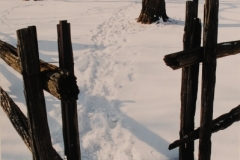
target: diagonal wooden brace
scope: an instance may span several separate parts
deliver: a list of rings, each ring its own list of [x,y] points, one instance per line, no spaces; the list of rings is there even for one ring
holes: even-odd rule
[[[239,121],[240,119],[240,105],[238,105],[238,106],[234,108],[228,113],[222,115],[212,121],[212,133],[219,132],[217,131],[223,130],[227,128],[233,124],[235,122]],[[174,141],[174,142],[170,144],[168,149],[170,150],[180,146],[181,145],[185,143],[188,143],[193,141],[199,138],[199,134],[200,128],[198,128],[189,134],[184,136],[182,139]]]
[[[22,139],[30,151],[32,151],[30,140],[31,140],[30,137],[29,133],[28,120],[27,118],[22,112],[19,108],[9,96],[0,86],[0,103],[4,112],[5,112],[11,122],[13,126],[16,130],[19,135]],[[54,155],[54,160],[63,160],[52,146],[52,152]]]

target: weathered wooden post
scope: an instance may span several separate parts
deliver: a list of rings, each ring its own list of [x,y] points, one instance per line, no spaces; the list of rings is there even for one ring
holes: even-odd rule
[[[205,1],[204,16],[204,28],[203,43],[204,51],[203,60],[202,83],[201,107],[201,116],[199,142],[199,160],[210,160],[211,154],[211,125],[213,114],[213,106],[215,89],[215,85],[216,77],[215,78],[216,71],[216,52],[217,46],[218,24],[218,16],[219,0],[207,0]]]
[[[50,134],[48,125],[47,120],[46,108],[41,80],[40,74],[39,61],[38,46],[37,41],[36,26],[32,26],[24,29],[17,30],[18,43],[18,53],[20,58],[21,64],[21,69],[23,77],[24,85],[24,90],[26,101],[28,113],[28,120],[29,132],[31,139],[31,146],[33,155],[33,159],[38,160],[47,160],[54,159]]]
[[[187,134],[193,131],[194,131],[194,122],[196,105],[198,86],[199,64],[195,64],[190,66],[182,68],[182,75],[181,98],[181,110],[180,135],[180,139],[184,137]],[[197,19],[197,10],[198,6],[197,2],[190,1],[186,1],[186,10],[185,31],[183,39],[183,46],[184,50],[190,49],[196,47],[200,47],[201,41],[201,23],[199,19]],[[179,159],[182,160],[194,160],[194,142],[189,143],[181,145],[179,148]]]
[[[76,100],[72,101],[61,101],[62,111],[63,133],[65,149],[65,156],[66,154],[68,160],[80,160],[81,158],[79,139],[78,121],[77,110],[77,105]],[[71,40],[70,24],[65,21],[60,21],[60,25],[57,25],[58,35],[58,40],[59,58],[59,62],[60,68],[69,70],[73,75],[74,73],[74,67],[73,54]]]
[[[173,53],[165,56],[164,59],[165,63],[173,69],[183,68],[182,72],[181,109],[181,121],[180,140],[175,141],[169,145],[169,150],[180,146],[179,158],[182,160],[193,160],[193,141],[199,138],[199,160],[210,160],[211,154],[211,134],[220,130],[222,130],[228,127],[233,123],[240,120],[240,113],[239,115],[240,106],[239,105],[228,113],[221,116],[214,120],[212,120],[213,114],[213,107],[216,76],[215,78],[216,70],[216,58],[237,54],[240,52],[240,41],[235,41],[225,42],[217,44],[218,26],[218,16],[219,0],[205,0],[204,11],[204,22],[203,47],[200,47],[201,37],[201,24],[199,19],[194,17],[197,13],[197,8],[190,14],[186,14],[186,22],[184,38],[184,50],[179,52]],[[200,126],[197,130],[192,130],[194,127],[194,117],[196,102],[196,96],[197,86],[193,85],[196,81],[198,70],[193,71],[193,66],[203,61],[202,78],[201,112],[201,121]],[[189,7],[193,9],[190,5],[197,5],[198,0],[193,0],[193,2],[187,2],[187,8]],[[193,24],[187,22],[195,21]]]

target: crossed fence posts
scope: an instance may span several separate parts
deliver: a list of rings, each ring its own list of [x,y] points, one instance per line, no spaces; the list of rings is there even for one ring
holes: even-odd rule
[[[77,105],[76,101],[78,98],[79,91],[74,73],[74,69],[73,55],[71,43],[70,24],[65,21],[60,21],[60,25],[57,25],[58,35],[59,61],[60,62],[59,67],[49,64],[39,59],[36,26],[31,26],[17,31],[18,44],[16,48],[0,40],[0,57],[10,66],[23,75],[24,91],[27,108],[27,118],[18,107],[11,99],[4,90],[0,87],[1,106],[9,118],[16,130],[32,153],[33,160],[63,160],[61,158],[52,146],[48,123],[47,121],[46,106],[43,91],[43,89],[51,94],[61,100],[64,148],[65,154],[68,160],[81,160],[77,112]]]
[[[219,0],[206,0],[204,7],[203,45],[203,47],[200,47],[201,41],[201,22],[199,18],[197,18],[198,6],[198,0],[186,1],[186,15],[183,42],[183,51],[167,55],[163,58],[166,64],[173,69],[177,69],[182,68],[181,104],[180,117],[180,139],[175,141],[169,145],[169,149],[179,147],[179,160],[194,160],[194,140],[199,138],[199,160],[211,160],[211,134],[228,127],[233,123],[240,120],[240,107],[239,105],[228,113],[224,114],[213,121],[213,108],[215,84],[216,78],[215,79],[216,71],[216,59],[222,57],[240,53],[240,41],[234,41],[217,44],[218,26],[218,16]],[[194,124],[198,86],[199,63],[202,62],[202,84],[201,107],[201,118],[200,127],[194,131]]]

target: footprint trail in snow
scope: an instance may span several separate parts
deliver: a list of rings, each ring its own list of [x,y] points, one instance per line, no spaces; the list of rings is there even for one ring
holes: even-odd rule
[[[137,155],[132,153],[134,145],[130,132],[122,126],[122,114],[119,108],[125,103],[133,103],[130,101],[120,101],[114,99],[115,94],[121,89],[122,85],[115,80],[120,69],[118,66],[120,62],[117,59],[122,50],[121,50],[124,46],[123,44],[127,41],[124,35],[132,25],[126,18],[130,9],[136,5],[136,3],[130,3],[126,6],[121,7],[113,13],[111,17],[98,26],[93,36],[92,37],[95,47],[85,53],[86,57],[84,58],[81,66],[78,66],[78,69],[85,78],[82,82],[80,90],[81,90],[81,94],[79,102],[81,107],[79,111],[79,122],[82,129],[79,134],[83,136],[81,149],[84,160],[90,159],[94,160],[100,159],[105,160],[116,159],[124,157],[124,159],[129,160],[134,159],[133,155]],[[128,74],[128,79],[133,80],[133,74],[130,70]],[[127,66],[125,65],[130,62],[126,62],[121,66]]]

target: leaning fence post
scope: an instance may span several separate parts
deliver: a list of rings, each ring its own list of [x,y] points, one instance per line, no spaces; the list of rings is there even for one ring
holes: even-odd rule
[[[32,26],[24,29],[17,30],[18,43],[18,52],[20,59],[23,78],[24,84],[24,90],[27,107],[28,114],[28,118],[29,132],[31,139],[31,146],[33,155],[33,159],[38,160],[47,160],[54,159],[52,151],[52,146],[50,134],[47,119],[46,108],[41,80],[40,74],[39,61],[38,46],[37,41],[36,26]]]
[[[181,107],[180,138],[182,138],[194,130],[194,122],[197,96],[198,86],[198,84],[199,64],[195,64],[190,66],[182,68],[182,75],[181,98]],[[198,4],[194,4],[196,3],[192,1],[187,1],[186,4],[186,10],[185,31],[183,41],[183,46],[184,50],[190,49],[196,47],[200,47],[201,41],[201,23],[197,16],[196,8],[198,7]],[[182,160],[194,160],[194,142],[189,143],[181,145],[179,148],[179,159]]]
[[[66,154],[68,160],[80,160],[81,158],[79,139],[78,121],[77,110],[77,104],[75,100],[73,101],[68,101],[70,102],[62,101],[61,100],[62,112],[63,132],[65,151],[65,156]],[[60,68],[69,70],[73,75],[74,73],[74,67],[73,54],[71,40],[70,24],[65,21],[60,21],[60,24],[57,25],[58,37],[59,62],[59,64]]]
[[[200,124],[199,147],[199,160],[210,160],[211,154],[211,128],[213,113],[213,107],[215,87],[216,76],[216,52],[217,46],[218,24],[218,16],[219,0],[206,0],[204,11],[204,26],[203,45],[204,49],[203,60],[202,83],[201,107],[201,120]]]

